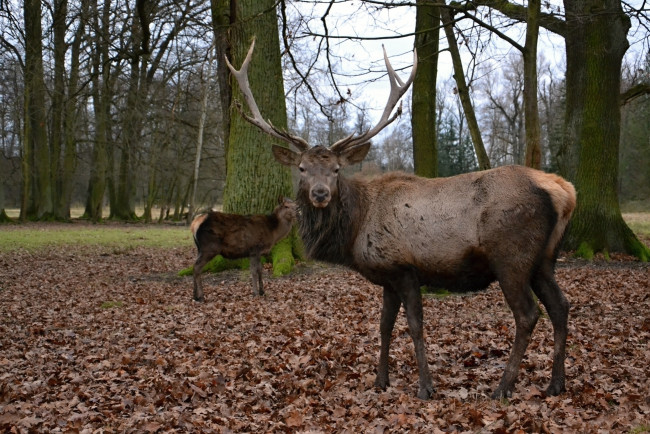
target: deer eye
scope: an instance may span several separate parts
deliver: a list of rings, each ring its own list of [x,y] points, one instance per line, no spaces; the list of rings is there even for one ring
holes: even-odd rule
[[[335,168],[334,171],[335,174],[338,174],[339,172],[339,168]]]
[[[305,170],[305,168],[301,166],[298,167],[300,168],[298,168],[301,173],[303,173]]]

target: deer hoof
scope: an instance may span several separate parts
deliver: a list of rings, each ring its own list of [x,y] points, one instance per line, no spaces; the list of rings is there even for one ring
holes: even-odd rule
[[[551,383],[548,387],[545,392],[546,396],[556,396],[566,391],[566,390],[563,384],[555,383],[551,382]]]
[[[491,398],[496,400],[505,399],[512,397],[512,392],[511,390],[507,390],[500,388],[498,388],[492,393]]]
[[[202,303],[206,301],[205,300],[204,297],[200,297],[196,298],[196,297],[192,299],[196,302]]]
[[[436,389],[430,384],[424,387],[420,387],[417,394],[417,398],[421,399],[422,400],[429,400],[434,393]]]
[[[389,385],[390,387],[390,384],[388,378],[382,378],[378,375],[374,383],[374,387],[378,388],[382,390],[386,390]]]

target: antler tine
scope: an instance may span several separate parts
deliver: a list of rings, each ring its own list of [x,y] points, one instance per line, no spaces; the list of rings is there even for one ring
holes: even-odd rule
[[[262,116],[256,103],[251,90],[248,78],[248,67],[250,63],[255,44],[255,37],[253,40],[240,69],[236,70],[225,56],[225,61],[229,69],[237,81],[240,89],[245,101],[251,112],[252,116],[245,114],[240,104],[236,101],[236,106],[242,116],[249,122],[257,127],[262,131],[270,135],[293,145],[302,152],[309,148],[309,144],[304,139],[290,134],[272,125],[270,121],[266,121]]]
[[[394,70],[388,58],[385,47],[382,46],[391,89],[385,108],[379,121],[373,128],[358,136],[352,135],[338,141],[329,147],[332,151],[338,151],[368,142],[373,137],[391,123],[401,114],[402,108],[401,103],[398,107],[395,113],[391,117],[391,113],[401,98],[408,89],[414,80],[417,68],[417,50],[413,51],[414,57],[412,69],[410,76],[405,83]]]

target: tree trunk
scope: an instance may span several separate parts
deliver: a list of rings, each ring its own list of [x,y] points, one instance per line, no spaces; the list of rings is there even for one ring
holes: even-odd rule
[[[271,144],[274,140],[250,124],[238,114],[231,118],[229,142],[227,157],[227,173],[223,204],[224,211],[245,214],[269,213],[275,206],[279,195],[292,196],[292,187],[291,174],[289,169],[275,162],[271,150]],[[253,38],[256,37],[256,47],[249,70],[250,85],[261,112],[274,125],[280,128],[287,128],[287,121],[285,99],[283,85],[278,27],[274,0],[238,0],[236,4],[236,21],[230,29],[231,43],[233,58],[231,62],[235,65],[241,65]],[[273,258],[274,267],[282,263],[293,264],[293,257],[287,257],[287,249],[276,249]],[[233,87],[233,98],[244,101],[237,87]],[[295,231],[292,231],[291,240],[295,240]],[[232,106],[233,113],[237,110]]]
[[[566,50],[567,56],[567,149],[576,149],[579,160],[575,180],[578,197],[577,207],[565,241],[568,248],[577,250],[580,255],[590,258],[596,252],[624,251],[645,260],[650,260],[650,250],[639,241],[623,220],[619,206],[617,190],[621,115],[620,108],[620,79],[622,59],[629,46],[626,36],[630,26],[630,19],[623,13],[619,0],[589,1],[565,0],[567,28]]]
[[[86,208],[84,216],[94,222],[99,222],[103,216],[103,205],[107,179],[108,161],[107,148],[108,144],[110,116],[110,64],[108,56],[108,46],[110,1],[104,2],[101,18],[96,0],[92,4],[92,12],[94,27],[98,29],[94,43],[95,47],[92,54],[92,95],[95,120],[94,140],[90,171]]]
[[[230,85],[229,78],[230,74],[224,59],[231,58],[231,48],[228,34],[230,27],[234,22],[236,17],[235,1],[227,0],[211,0],[212,23],[214,35],[215,48],[217,61],[217,80],[221,109],[221,137],[224,148],[225,155],[228,155],[229,143],[229,135],[231,118],[230,111],[232,96],[232,89]]]
[[[70,216],[69,206],[66,210],[66,203],[62,196],[63,161],[62,154],[64,147],[64,130],[65,100],[66,96],[65,87],[65,59],[67,48],[65,39],[67,10],[67,0],[54,0],[53,15],[53,30],[54,76],[53,84],[50,132],[52,189],[53,217],[57,220],[69,220]]]
[[[460,55],[455,36],[453,32],[453,17],[451,9],[444,7],[440,10],[445,33],[448,43],[454,69],[454,76],[457,86],[458,93],[463,109],[475,150],[480,170],[485,170],[490,168],[490,162],[481,137],[479,127],[469,94],[469,89],[466,83]]]
[[[25,43],[25,111],[26,115],[25,128],[25,147],[24,158],[30,159],[23,168],[30,171],[23,172],[23,177],[32,177],[30,191],[26,192],[33,199],[28,204],[27,217],[38,219],[51,219],[53,209],[52,202],[52,192],[50,154],[47,137],[46,125],[47,119],[47,107],[45,101],[46,91],[43,72],[41,13],[41,7],[40,0],[25,0],[24,5]]]
[[[526,150],[525,161],[526,166],[541,169],[541,138],[538,105],[537,54],[537,45],[539,30],[539,20],[541,0],[529,0],[528,5],[528,17],[526,31],[526,40],[523,54],[524,66],[524,90],[523,97],[524,101],[525,117]]]
[[[437,136],[436,97],[440,24],[440,8],[432,0],[417,0],[415,34],[415,41],[414,45],[418,55],[418,66],[412,89],[412,116],[411,120],[413,141],[413,149],[414,171],[416,175],[432,178],[438,176]]]

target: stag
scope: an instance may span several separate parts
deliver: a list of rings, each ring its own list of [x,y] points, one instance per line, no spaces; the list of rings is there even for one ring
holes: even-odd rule
[[[511,396],[521,362],[540,314],[533,292],[545,307],[552,322],[554,333],[553,367],[546,395],[557,395],[565,390],[565,352],[569,303],[555,281],[554,270],[560,242],[575,206],[576,197],[573,185],[558,176],[519,166],[509,166],[447,178],[427,179],[404,173],[389,173],[374,179],[346,178],[339,169],[363,161],[370,148],[370,139],[400,115],[400,108],[391,116],[393,110],[414,79],[417,63],[416,52],[411,75],[405,82],[395,73],[384,50],[384,56],[391,88],[387,104],[377,125],[360,135],[351,135],[327,147],[319,146],[310,147],[306,141],[274,126],[262,117],[250,89],[247,73],[254,47],[254,40],[239,71],[227,63],[238,83],[251,115],[239,108],[241,115],[261,130],[294,146],[298,152],[281,146],[272,145],[273,156],[281,164],[298,168],[300,176],[296,202],[299,208],[299,231],[309,255],[316,260],[345,265],[357,271],[370,281],[383,287],[383,305],[380,323],[381,344],[375,386],[384,389],[389,386],[388,361],[390,338],[400,307],[404,306],[410,335],[414,344],[419,374],[418,398],[429,399],[434,391],[425,350],[421,285],[430,285],[462,291],[480,290],[497,280],[514,317],[516,326],[514,343],[502,377],[491,397],[498,398]]]

